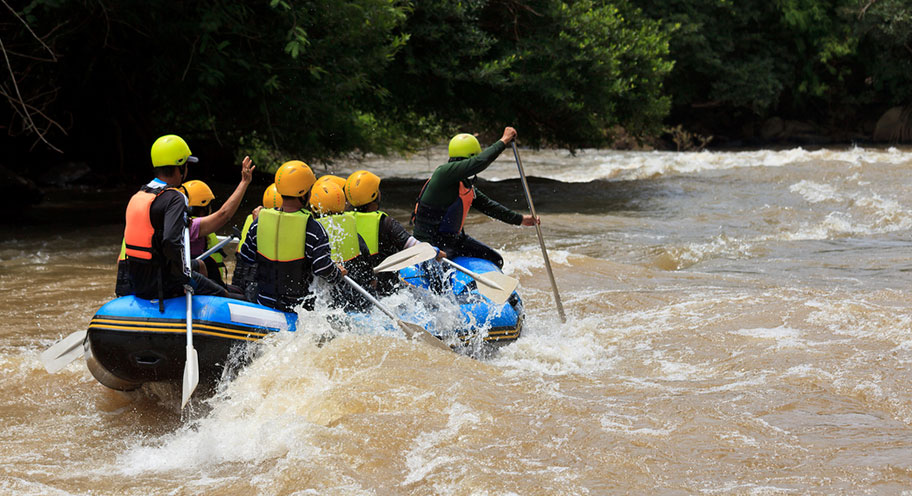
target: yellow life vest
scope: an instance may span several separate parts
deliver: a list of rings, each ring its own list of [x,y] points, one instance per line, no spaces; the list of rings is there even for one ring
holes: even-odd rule
[[[257,252],[268,260],[280,262],[288,262],[305,259],[306,228],[310,213],[304,209],[296,212],[285,212],[273,209],[261,211],[258,218],[257,235]]]
[[[241,232],[241,236],[237,246],[236,252],[239,253],[246,239],[247,234],[253,222],[253,215],[249,214],[246,219]]]
[[[309,277],[305,272],[307,267],[306,250],[307,225],[311,214],[305,210],[294,212],[285,212],[274,209],[263,209],[257,219],[256,237],[257,241],[257,281],[260,295],[283,301],[282,306],[291,306],[301,298],[308,294]]]
[[[358,231],[356,219],[351,213],[344,213],[324,216],[317,219],[325,228],[330,242],[331,256],[334,262],[345,262],[354,259],[360,255],[360,248],[358,238]]]
[[[221,249],[209,255],[213,262],[217,265],[222,281],[227,281],[227,270],[224,261],[224,255]],[[207,235],[206,244],[206,250],[210,249],[219,243],[219,239],[215,233],[211,233]]]
[[[357,231],[364,240],[372,256],[379,253],[379,235],[380,223],[382,219],[387,214],[379,211],[371,212],[351,212],[355,219],[357,226]]]

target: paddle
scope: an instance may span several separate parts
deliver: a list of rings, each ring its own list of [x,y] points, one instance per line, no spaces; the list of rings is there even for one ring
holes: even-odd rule
[[[236,228],[234,232],[211,248],[207,250],[194,259],[198,261],[202,261],[228,244],[234,239],[239,239],[240,235]]]
[[[74,360],[85,354],[83,345],[87,334],[86,330],[80,330],[72,333],[66,337],[60,340],[40,354],[40,358],[48,373],[55,373],[61,370]]]
[[[502,304],[507,301],[518,285],[518,280],[496,271],[487,272],[483,275],[473,272],[466,268],[448,259],[445,258],[441,260],[459,271],[473,278],[476,282],[479,292],[496,304]]]
[[[421,242],[409,248],[398,252],[390,256],[385,259],[372,270],[375,272],[393,272],[437,257],[437,250],[427,242]]]
[[[542,232],[534,206],[520,157],[514,140],[511,143],[524,191],[533,219],[536,219],[535,225],[540,243],[546,269],[549,276],[554,295],[557,308],[562,323],[566,323],[566,318],[547,252],[544,241]]]
[[[422,327],[416,324],[405,322],[394,315],[391,311],[386,308],[372,295],[350,278],[344,275],[342,279],[390,318],[392,318],[409,339],[418,340],[432,346],[449,351],[453,351],[447,345],[437,338],[432,335]]]
[[[182,395],[181,410],[185,407],[190,397],[198,385],[199,379],[199,373],[198,356],[196,351],[193,346],[192,315],[192,300],[193,290],[189,283],[185,285],[186,299],[186,330],[187,336],[186,361],[183,376]],[[185,274],[188,278],[192,277],[190,251],[190,239],[189,228],[185,228],[184,233],[184,270]]]

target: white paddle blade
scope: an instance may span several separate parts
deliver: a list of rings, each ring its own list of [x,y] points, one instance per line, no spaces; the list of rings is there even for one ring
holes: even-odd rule
[[[55,373],[63,369],[70,363],[84,354],[84,343],[87,333],[83,330],[77,331],[60,340],[40,354],[40,359],[49,373]]]
[[[452,349],[439,339],[430,334],[426,329],[416,324],[410,323],[400,320],[396,322],[409,339],[422,342],[431,346],[448,351],[452,351]]]
[[[197,351],[192,346],[188,345],[187,350],[187,358],[183,376],[182,395],[181,410],[185,407],[198,384],[199,380],[199,372]]]
[[[507,301],[518,285],[519,280],[498,272],[491,271],[480,275],[480,277],[475,278],[476,284],[480,293],[496,304],[502,304]]]
[[[423,242],[401,251],[390,256],[385,259],[373,269],[376,273],[383,272],[390,272],[399,270],[437,257],[437,250],[428,243]]]

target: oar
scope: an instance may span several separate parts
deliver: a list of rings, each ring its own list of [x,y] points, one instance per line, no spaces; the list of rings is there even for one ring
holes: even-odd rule
[[[185,407],[190,397],[198,385],[199,377],[199,370],[197,353],[193,346],[192,315],[192,298],[193,292],[188,280],[188,284],[185,285],[186,299],[186,331],[187,335],[186,356],[186,361],[183,376],[182,395],[181,410]],[[184,270],[185,274],[188,278],[192,277],[190,251],[190,239],[189,228],[185,228],[184,233]]]
[[[385,259],[372,270],[375,272],[387,272],[396,271],[437,257],[437,250],[427,242],[421,242],[409,248],[398,252],[390,256]]]
[[[409,339],[418,340],[435,347],[449,351],[453,351],[449,347],[439,339],[430,334],[426,329],[416,324],[405,322],[394,315],[390,310],[386,308],[372,295],[350,278],[344,275],[342,279],[390,318],[393,319]]]
[[[566,324],[566,318],[547,252],[544,241],[542,232],[534,206],[520,157],[515,142],[511,142],[516,162],[518,168],[525,194],[530,210],[532,216],[535,221],[535,225],[540,243],[546,269],[549,276],[554,295],[557,308],[561,321]]]
[[[239,239],[239,235],[237,233],[233,233],[221,241],[211,248],[207,250],[194,259],[200,261],[205,259],[225,246],[235,239]]]
[[[479,292],[496,304],[502,304],[507,301],[518,285],[518,280],[499,272],[493,271],[482,274],[475,273],[464,267],[448,259],[445,258],[441,260],[447,264],[473,278],[476,282]]]
[[[71,334],[60,340],[40,354],[40,358],[48,373],[55,373],[61,370],[74,360],[85,354],[83,345],[88,331],[82,330],[71,333]]]

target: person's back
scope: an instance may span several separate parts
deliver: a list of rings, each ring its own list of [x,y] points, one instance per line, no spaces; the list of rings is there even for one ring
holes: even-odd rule
[[[487,168],[516,136],[516,130],[507,126],[501,139],[483,151],[475,137],[468,134],[460,134],[451,139],[448,150],[449,161],[436,169],[419,194],[413,216],[414,229],[413,234],[418,240],[429,242],[446,251],[449,257],[466,256],[484,258],[502,267],[503,259],[496,251],[467,235],[463,229],[468,210],[472,207],[493,218],[512,225],[533,226],[536,222],[531,215],[523,215],[515,212],[488,197],[474,187],[474,176]]]
[[[282,209],[262,209],[248,231],[245,241],[237,255],[247,264],[256,263],[257,299],[258,303],[284,311],[293,311],[301,303],[308,311],[314,307],[310,287],[314,274],[333,284],[337,283],[344,273],[331,261],[329,241],[325,230],[304,207],[315,179],[310,167],[300,161],[288,161],[276,171],[276,189],[282,197]]]
[[[186,175],[187,163],[196,162],[185,142],[177,136],[169,135],[159,138],[153,145],[151,155],[156,178],[145,185],[131,199],[126,210],[126,224],[124,234],[124,269],[128,276],[129,293],[145,299],[161,299],[183,295],[185,285],[191,286],[197,294],[214,294],[224,296],[224,290],[200,273],[201,263],[193,261],[189,268],[184,266],[184,233],[188,220],[188,209],[186,197],[176,189]],[[119,274],[117,292],[120,297],[122,290]]]
[[[312,188],[310,200],[311,210],[326,231],[329,238],[332,259],[343,266],[355,282],[363,288],[371,292],[376,284],[376,278],[373,274],[369,250],[364,240],[359,234],[356,219],[350,212],[344,212],[346,200],[343,189],[333,182],[321,181]],[[367,310],[371,303],[351,288],[339,286],[334,293],[333,297],[337,304],[349,310]]]
[[[355,219],[358,233],[364,240],[370,255],[370,267],[375,267],[386,258],[402,250],[419,243],[398,221],[379,209],[381,200],[380,184],[382,179],[367,170],[360,170],[351,174],[346,181],[344,190],[348,202],[353,208],[351,214]],[[399,278],[396,272],[384,272],[376,275],[377,283],[377,293],[383,296],[391,294],[399,288]],[[447,253],[439,252],[437,257],[445,257]]]

